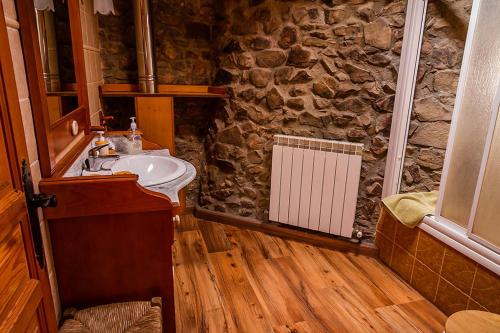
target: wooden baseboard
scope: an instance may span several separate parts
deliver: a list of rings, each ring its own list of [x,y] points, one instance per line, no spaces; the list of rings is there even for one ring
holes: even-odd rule
[[[182,205],[180,206],[175,206],[173,210],[173,216],[180,215],[178,216],[189,215],[193,215],[194,213],[194,206],[184,207]],[[180,200],[182,200],[181,198]]]
[[[181,215],[194,215],[195,207],[193,206],[187,206],[183,211]]]
[[[239,227],[258,231],[273,235],[306,243],[316,246],[345,252],[349,252],[378,258],[378,249],[373,243],[354,243],[347,240],[336,238],[335,236],[305,231],[295,227],[291,227],[274,223],[260,221],[256,219],[243,217],[227,213],[218,212],[203,208],[197,205],[194,209],[194,216],[201,219],[224,224],[233,225]]]

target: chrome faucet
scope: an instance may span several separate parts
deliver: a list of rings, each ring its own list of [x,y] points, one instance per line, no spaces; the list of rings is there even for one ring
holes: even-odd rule
[[[101,156],[100,154],[100,150],[105,147],[109,146],[109,142],[108,144],[101,145],[91,148],[88,152],[88,157],[85,161],[85,165],[83,166],[83,170],[89,171],[92,172],[97,172],[103,170],[102,165],[105,161],[105,159],[113,158],[114,159],[119,159],[119,156],[111,156],[105,155]]]

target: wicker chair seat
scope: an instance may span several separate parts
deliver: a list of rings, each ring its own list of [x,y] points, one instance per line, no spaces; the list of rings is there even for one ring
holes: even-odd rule
[[[61,333],[125,333],[142,332],[161,333],[162,329],[161,306],[161,302],[159,298],[154,298],[151,302],[145,301],[118,303],[104,305],[78,310],[72,308],[65,311],[64,316],[65,321],[59,331]]]

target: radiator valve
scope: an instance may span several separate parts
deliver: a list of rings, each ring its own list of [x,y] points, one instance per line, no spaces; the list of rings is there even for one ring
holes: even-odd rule
[[[354,231],[354,234],[357,239],[361,239],[363,236],[363,232],[359,229],[358,229]]]

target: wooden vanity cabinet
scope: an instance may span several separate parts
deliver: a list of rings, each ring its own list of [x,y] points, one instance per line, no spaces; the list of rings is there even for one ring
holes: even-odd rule
[[[172,204],[166,196],[146,189],[140,186],[135,175],[83,177],[43,179],[39,185],[40,191],[57,196],[58,207],[43,209],[49,228],[61,304],[63,309],[71,307],[81,308],[117,302],[147,300],[158,296],[162,298],[162,311],[164,332],[175,332],[175,316],[172,253],[173,235]]]

